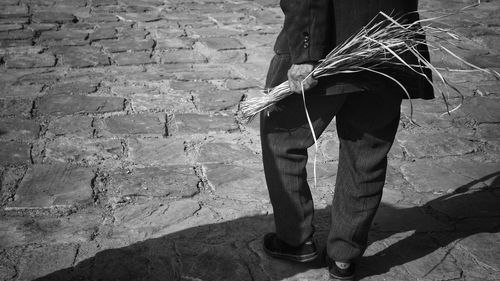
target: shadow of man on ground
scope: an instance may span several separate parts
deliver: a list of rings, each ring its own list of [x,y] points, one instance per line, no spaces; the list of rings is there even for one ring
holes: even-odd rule
[[[219,223],[189,228],[157,238],[153,238],[124,247],[104,250],[70,268],[60,270],[35,280],[218,280],[280,280],[300,276],[300,280],[329,280],[322,259],[306,264],[291,263],[269,258],[263,253],[261,242],[263,235],[273,229],[272,216],[258,215]],[[500,171],[460,187],[453,193],[439,197],[419,207],[397,208],[384,204],[380,206],[370,237],[372,245],[366,255],[360,260],[358,278],[397,273],[392,272],[395,267],[416,261],[472,235],[482,233],[495,233],[500,231],[500,206]],[[329,224],[329,209],[316,210],[317,239],[323,248]],[[425,277],[435,270],[446,257],[448,251],[443,251],[445,256],[438,256],[434,264],[425,264],[415,270],[407,270],[405,274],[419,274]],[[491,183],[488,188],[474,190],[470,189],[476,182],[487,180]],[[410,233],[398,239],[391,238],[402,233]]]
[[[405,271],[416,277],[429,278],[448,275],[449,279],[461,277],[461,269],[453,267],[450,254],[456,244],[476,234],[485,233],[500,233],[500,171],[498,171],[457,188],[454,192],[437,198],[428,202],[422,206],[401,209],[385,205],[381,206],[375,219],[371,238],[376,241],[385,239],[395,234],[400,236],[385,242],[384,247],[372,255],[365,255],[361,261],[365,269],[359,273],[359,278],[383,274],[398,266],[406,264]],[[490,266],[500,269],[500,251],[496,250],[497,256],[483,262],[490,263]],[[489,182],[488,187],[480,189],[470,189],[480,182]],[[419,261],[418,260],[427,256],[433,252],[433,257]],[[488,249],[474,249],[480,252]]]

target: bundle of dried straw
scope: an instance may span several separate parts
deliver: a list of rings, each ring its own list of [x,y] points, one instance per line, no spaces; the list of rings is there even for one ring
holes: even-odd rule
[[[428,82],[433,83],[424,73],[424,69],[430,69],[444,85],[458,94],[463,99],[462,94],[450,83],[443,76],[418,50],[419,45],[424,44],[433,50],[440,50],[448,53],[458,60],[475,69],[500,77],[498,73],[488,69],[482,69],[465,61],[442,45],[433,45],[422,38],[429,38],[442,39],[443,34],[448,36],[452,39],[458,39],[458,36],[445,29],[433,27],[425,23],[436,19],[427,19],[405,24],[402,17],[394,18],[380,11],[378,17],[383,17],[381,21],[374,20],[364,28],[343,43],[334,48],[324,59],[320,61],[309,75],[317,79],[326,76],[367,71],[381,75],[393,81],[409,96],[408,92],[404,85],[393,77],[380,70],[389,66],[395,66],[404,67],[426,78]],[[238,115],[239,120],[243,123],[249,122],[261,111],[292,94],[287,81],[265,92],[262,96],[246,100],[241,103]],[[418,60],[418,64],[408,64],[402,57],[403,53],[412,52]],[[443,90],[439,90],[445,102],[448,113],[456,109],[461,105],[451,110],[449,109],[447,99]],[[302,93],[305,107],[305,100],[304,91]]]

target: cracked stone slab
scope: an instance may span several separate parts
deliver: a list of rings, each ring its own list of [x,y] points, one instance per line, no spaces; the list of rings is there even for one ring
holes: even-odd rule
[[[93,118],[88,116],[74,116],[68,115],[50,121],[47,128],[47,134],[57,136],[70,136],[91,137],[93,134],[93,130],[92,126]]]
[[[223,67],[215,66],[216,67],[202,68],[196,68],[189,71],[182,71],[176,72],[176,77],[180,80],[204,80],[227,79],[235,79],[241,77],[232,73],[227,67]]]
[[[244,94],[238,91],[218,91],[214,91],[198,92],[194,95],[198,98],[195,101],[195,102],[200,110],[207,111],[221,111],[231,109],[236,107],[243,98]]]
[[[56,84],[52,86],[47,90],[46,94],[50,95],[69,94],[87,94],[94,93],[98,90],[99,84],[98,82],[94,82],[88,79],[81,78],[74,81],[64,81]]]
[[[206,91],[212,91],[216,90],[216,87],[212,84],[208,82],[204,81],[188,80],[172,80],[174,81],[170,81],[170,88],[175,91],[195,92]],[[190,69],[186,69],[184,70],[188,70]]]
[[[476,257],[469,252],[468,252],[467,248],[457,245],[451,249],[450,253],[456,260],[458,265],[463,271],[463,276],[465,276],[466,280],[476,281],[487,280],[500,280],[500,271],[495,270],[478,261]]]
[[[54,31],[51,30],[47,31],[43,31],[39,37],[39,41],[40,43],[44,43],[46,41],[69,41],[71,40],[82,41],[86,39],[88,35],[88,31],[78,30],[62,30]]]
[[[72,22],[76,19],[74,15],[69,13],[54,11],[41,11],[39,12],[34,12],[32,16],[32,21],[36,23],[67,23]]]
[[[233,67],[233,71],[237,74],[236,78],[246,78],[246,79],[250,78],[254,79],[264,85],[266,77],[266,72],[261,70],[266,68],[268,64],[263,60],[261,61],[253,62],[249,62],[241,64],[234,64]],[[267,60],[267,61],[271,60],[271,57]]]
[[[42,97],[36,102],[37,106],[36,107],[38,112],[45,115],[49,115],[53,114],[58,115],[66,115],[80,113],[103,113],[121,111],[124,109],[125,98],[111,97],[72,95],[52,95]]]
[[[483,82],[479,85],[475,85],[475,91],[479,94],[483,96],[489,96],[496,97],[500,96],[500,82],[498,81],[486,81],[488,82]]]
[[[22,54],[8,55],[5,59],[7,68],[18,68],[25,69],[32,68],[53,67],[56,63],[56,59],[54,55],[45,53],[40,54]]]
[[[40,124],[37,122],[32,120],[28,120],[16,118],[12,118],[8,119],[0,119],[0,139],[9,140],[16,140],[27,141],[36,139],[38,137],[40,130]]]
[[[473,97],[475,98],[466,99],[463,103],[462,108],[458,111],[461,113],[472,117],[476,121],[480,124],[485,123],[500,123],[500,112],[498,109],[500,106],[500,99],[495,98],[481,97]]]
[[[249,281],[254,280],[250,274],[245,262],[240,256],[240,252],[230,245],[215,245],[196,243],[191,243],[188,241],[183,241],[184,243],[177,242],[176,247],[180,254],[180,259],[182,266],[182,270],[180,274],[184,280],[234,280]]]
[[[33,101],[32,100],[24,99],[0,99],[0,116],[2,117],[13,116],[29,118],[31,114],[30,113],[32,109],[33,105]]]
[[[98,230],[99,226],[103,219],[99,211],[91,210],[76,213],[66,217],[50,218],[9,217],[0,218],[0,244],[4,247],[12,247],[30,244],[47,244],[70,243],[80,243],[90,241]]]
[[[125,239],[129,241],[142,241],[147,238],[159,237],[168,233],[168,227],[181,222],[195,215],[201,208],[199,202],[191,199],[184,199],[166,203],[164,200],[148,200],[144,202],[134,203],[128,204],[115,210],[114,215],[115,220],[114,225],[109,236],[114,239]]]
[[[214,193],[218,196],[235,200],[244,201],[269,202],[262,165],[237,165],[211,164],[203,167],[209,184],[214,189]]]
[[[170,167],[155,167],[139,168],[132,170],[121,170],[115,171],[109,175],[110,178],[107,184],[108,192],[116,193],[119,198],[139,196],[140,197],[168,197],[172,198],[189,197],[195,195],[198,191],[198,185],[199,179],[192,166],[172,166]]]
[[[34,35],[33,31],[24,29],[25,30],[17,30],[4,32],[0,32],[0,40],[25,40],[30,39],[30,43]],[[32,45],[31,43],[28,45]]]
[[[24,176],[27,169],[26,167],[18,166],[10,167],[6,167],[0,166],[0,189],[2,193],[0,194],[0,198],[4,199],[5,198],[12,196],[17,188],[18,184]]]
[[[44,85],[52,84],[61,79],[64,73],[59,72],[55,69],[39,69],[35,68],[33,69],[25,69],[27,70],[22,69],[11,72],[13,76],[6,76],[13,82],[18,81],[24,84],[46,84]]]
[[[10,141],[6,142],[0,142],[0,165],[14,165],[31,164],[31,158],[30,154],[31,146],[28,144],[22,143],[15,141]]]
[[[273,212],[272,207],[269,203],[269,200],[253,201],[248,199],[249,197],[244,198],[245,201],[241,201],[235,200],[231,198],[221,197],[218,196],[213,198],[213,200],[205,201],[204,204],[215,214],[207,220],[212,222],[225,221],[231,221],[236,220],[247,217],[253,218],[257,217],[264,216]],[[260,235],[265,232],[264,230],[258,234]]]
[[[111,27],[100,27],[96,29],[91,33],[90,34],[89,39],[91,42],[94,41],[109,39],[116,39],[116,36],[117,32],[115,28]]]
[[[62,270],[71,267],[74,259],[77,253],[78,246],[75,244],[58,244],[54,245],[47,245],[27,250],[25,254],[21,258],[18,267],[19,275],[17,280],[24,281],[33,280],[44,276],[59,270]]]
[[[209,64],[210,63],[217,63],[232,64],[236,64],[245,63],[247,59],[247,55],[248,56],[246,52],[242,50],[230,50],[226,51],[221,51],[203,52],[204,55],[207,56]]]
[[[142,139],[129,139],[129,160],[134,163],[146,166],[158,166],[181,165],[188,165],[190,162],[184,150],[185,150],[184,140],[172,138]]]
[[[443,113],[446,113],[446,106],[442,99],[426,100],[415,99],[410,101],[408,100],[403,100],[401,107],[401,111],[402,115],[409,119],[411,117],[415,122],[421,126],[435,128],[441,128],[445,129],[451,126],[450,119],[447,115],[443,115]],[[412,115],[410,117],[411,105],[415,109]]]
[[[249,149],[246,147],[234,143],[226,142],[212,142],[205,144],[201,147],[197,156],[197,162],[206,164],[209,163],[229,163],[241,161],[245,162],[249,162],[260,163],[260,158]]]
[[[133,51],[142,51],[151,50],[155,43],[154,40],[149,39],[145,39],[129,38],[130,39],[118,40],[104,40],[96,42],[106,50],[112,53],[117,52],[125,52],[130,50]]]
[[[14,278],[17,274],[17,272],[14,264],[4,264],[2,260],[2,263],[0,263],[0,278],[2,278],[4,280],[10,280]]]
[[[417,158],[433,157],[454,156],[472,153],[478,150],[477,145],[472,141],[466,138],[462,138],[453,134],[445,132],[410,132],[402,130],[404,131],[399,132],[396,137],[399,143],[405,150],[410,157]]]
[[[157,62],[152,58],[150,53],[146,52],[138,52],[136,53],[116,53],[112,55],[112,58],[115,64],[121,66],[134,65],[138,65],[153,64]]]
[[[0,90],[0,97],[5,98],[28,98],[35,97],[39,96],[43,88],[43,84],[25,84],[23,85],[12,85],[4,87]]]
[[[204,134],[212,132],[228,132],[237,130],[238,126],[234,118],[230,116],[216,115],[207,115],[191,113],[186,113],[182,114],[176,114],[172,125],[176,129],[177,133],[186,134],[194,134],[192,133]]]
[[[448,254],[448,250],[435,242],[429,235],[423,234],[413,234],[409,236],[397,237],[393,237],[383,240],[387,247],[376,254],[380,257],[382,266],[389,268],[396,266],[404,266],[408,275],[423,281],[453,280],[461,277],[462,271],[457,265],[455,260],[452,256]]]
[[[500,162],[482,161],[464,158],[444,158],[436,162],[437,164],[442,166],[459,175],[462,175],[471,179],[471,182],[467,185],[460,189],[473,189],[474,186],[481,186],[481,182],[484,186],[495,187],[499,186],[498,180],[500,176]]]
[[[129,97],[135,94],[143,93],[144,94],[152,95],[156,95],[160,94],[160,90],[155,87],[151,87],[147,85],[112,85],[110,89],[110,93],[114,95],[118,95],[123,96],[128,98]]]
[[[232,29],[228,28],[210,27],[201,27],[199,28],[195,28],[189,29],[187,30],[188,36],[195,37],[203,37],[201,38],[210,37],[220,37],[238,35],[242,33],[243,32]]]
[[[440,164],[439,161],[427,160],[419,160],[417,161],[403,164],[400,168],[404,177],[413,187],[416,192],[431,192],[437,194],[444,194],[465,186],[471,189],[485,187],[485,184],[481,182],[476,182],[474,179],[467,176],[455,173],[448,168],[448,164]]]
[[[500,151],[500,124],[483,124],[479,126],[478,125],[477,132],[479,137],[493,147],[494,150]]]
[[[119,19],[115,14],[105,14],[101,13],[99,14],[93,13],[90,17],[86,17],[83,22],[96,23],[104,23],[109,27],[117,26],[118,27],[131,27],[132,23],[129,23],[119,22],[118,23]]]
[[[152,22],[157,21],[162,19],[159,12],[154,12],[150,13],[127,13],[119,15],[119,17],[125,21],[142,22]]]
[[[485,68],[496,68],[500,67],[500,55],[494,54],[489,54],[487,55],[473,56],[465,58],[467,61],[477,66]],[[490,41],[490,45],[492,45],[491,43]]]
[[[29,17],[20,17],[6,18],[0,17],[0,23],[3,24],[7,23],[8,24],[12,23],[23,24],[28,24],[30,20],[29,21]]]
[[[47,143],[45,149],[45,161],[48,163],[80,163],[92,166],[94,165],[117,166],[117,160],[124,158],[124,145],[121,140],[116,138],[110,139],[103,138],[99,139],[88,139],[68,136],[66,137],[59,137]]]
[[[234,38],[224,37],[208,37],[210,38],[205,38],[201,39],[201,41],[207,48],[212,49],[218,51],[227,50],[231,50],[244,49],[245,47],[241,43],[241,42]]]
[[[160,63],[165,64],[181,64],[202,63],[207,63],[207,58],[199,52],[192,50],[178,49],[180,50],[171,50],[163,51],[158,55]]]
[[[130,38],[130,37],[138,39],[145,39],[150,33],[149,31],[143,28],[122,28],[124,29],[119,29],[119,31],[117,35],[121,38]]]
[[[272,47],[276,39],[276,36],[271,34],[250,33],[246,35],[239,38],[239,40],[246,48],[251,49],[264,46],[267,47]]]
[[[139,92],[130,95],[126,100],[129,100],[132,108],[137,112],[152,112],[150,111],[159,112],[192,112],[196,110],[194,105],[191,100],[191,96],[184,93],[173,93],[171,92],[167,94],[163,93],[159,94],[155,94],[151,92]]]
[[[167,238],[160,238],[158,239],[153,239],[130,245],[116,245],[105,240],[100,243],[98,249],[89,249],[85,244],[80,247],[78,254],[89,250],[95,253],[86,259],[80,260],[76,266],[48,275],[46,280],[156,280],[180,280],[180,268],[173,242]]]
[[[127,115],[117,115],[111,116],[103,120],[103,129],[113,135],[135,135],[139,134],[154,135],[167,135],[166,119],[164,114],[131,114]]]
[[[61,48],[57,51],[61,58],[59,64],[72,67],[79,68],[91,67],[102,66],[106,66],[111,64],[108,55],[103,52],[98,48],[86,46],[84,47],[65,47]]]
[[[230,90],[245,90],[251,88],[256,88],[260,86],[260,83],[251,79],[230,79],[226,81],[225,87],[229,89]]]
[[[157,36],[156,41],[158,42],[155,48],[156,49],[160,50],[169,49],[192,49],[193,43],[193,39],[188,38],[170,37],[162,37],[162,35],[167,36],[170,34],[163,34],[167,32],[159,30]]]
[[[173,74],[178,71],[181,71],[180,68],[184,69],[188,69],[191,67],[187,65],[179,65],[170,69],[165,68],[161,65],[153,64],[155,65],[135,66],[126,66],[128,67],[113,66],[107,69],[106,74],[119,81],[133,83],[129,85],[132,87],[139,86],[154,88],[158,88],[158,85],[154,85],[154,83],[158,83],[159,81],[163,82],[176,76]]]
[[[23,4],[19,5],[8,5],[2,6],[2,8],[0,12],[0,16],[4,18],[13,17],[18,17],[29,16],[29,11],[28,6],[24,5],[26,4]]]
[[[43,165],[35,165],[29,168],[20,184],[13,201],[7,203],[6,211],[15,210],[45,209],[56,208],[70,208],[82,204],[91,202],[93,193],[91,183],[94,177],[94,172],[88,168],[73,167],[68,165]]]
[[[472,235],[458,242],[459,245],[473,255],[477,262],[480,266],[487,267],[497,272],[500,272],[500,262],[498,258],[500,254],[500,248],[493,246],[494,245],[499,245],[500,241],[500,233],[496,232],[492,233],[480,233]]]

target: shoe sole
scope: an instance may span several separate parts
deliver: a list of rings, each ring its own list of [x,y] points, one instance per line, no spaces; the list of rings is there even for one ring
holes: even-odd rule
[[[286,254],[275,252],[270,251],[264,247],[264,251],[270,256],[275,258],[287,260],[297,262],[309,262],[314,260],[319,256],[319,252],[310,253],[312,254],[300,255],[294,255]]]
[[[342,277],[336,276],[330,273],[329,276],[330,276],[330,280],[333,281],[339,280],[344,281],[353,281],[354,279],[354,275],[345,277]]]

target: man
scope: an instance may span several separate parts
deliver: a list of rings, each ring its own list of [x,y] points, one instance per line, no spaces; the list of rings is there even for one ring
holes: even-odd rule
[[[340,140],[339,161],[334,197],[332,203],[331,226],[327,241],[327,261],[331,278],[341,280],[352,280],[355,271],[354,260],[362,255],[367,245],[368,230],[380,202],[387,168],[387,154],[394,140],[400,117],[400,106],[405,93],[391,80],[375,74],[364,73],[323,78],[318,81],[311,77],[304,79],[311,71],[316,63],[338,44],[344,41],[368,23],[381,11],[394,16],[403,16],[406,21],[418,21],[417,0],[281,0],[280,5],[285,15],[284,26],[275,43],[275,56],[271,62],[266,83],[267,88],[273,87],[288,79],[292,92],[301,93],[301,82],[306,92],[307,106],[316,136],[320,136],[335,115],[337,131]],[[264,238],[264,249],[270,256],[300,262],[311,261],[319,255],[312,238],[314,231],[312,223],[314,208],[312,198],[306,178],[307,148],[313,145],[314,141],[306,117],[301,95],[292,95],[261,113],[261,138],[265,176],[274,213],[276,232],[267,234]],[[403,84],[413,98],[433,99],[434,95],[431,85],[422,76],[403,69],[385,69],[390,74]],[[404,57],[410,63],[415,63],[415,57],[409,54]],[[426,46],[421,45],[421,53],[428,57]]]

